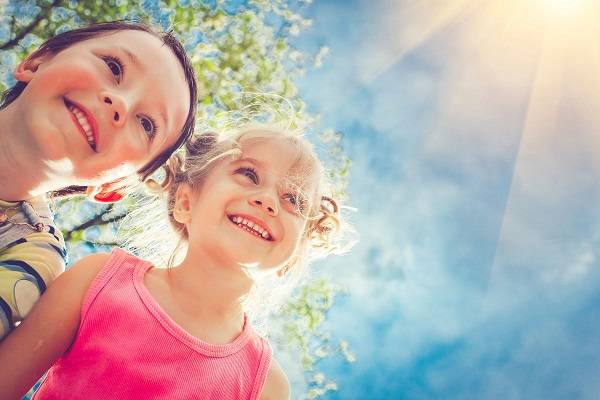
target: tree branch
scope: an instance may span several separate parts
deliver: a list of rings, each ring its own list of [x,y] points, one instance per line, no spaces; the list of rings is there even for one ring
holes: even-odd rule
[[[111,247],[119,246],[120,243],[119,243],[115,241],[104,242],[92,241],[86,240],[87,243],[95,247],[100,246],[113,246]]]
[[[122,213],[114,216],[107,219],[103,219],[104,216],[112,211],[113,207],[111,204],[107,208],[92,218],[87,220],[83,223],[77,226],[70,230],[64,235],[65,241],[68,241],[72,239],[74,233],[80,231],[84,231],[88,228],[98,225],[98,226],[110,224],[118,221],[124,218],[127,214],[127,212]]]
[[[11,48],[18,44],[18,42],[22,39],[28,34],[32,32],[42,20],[48,17],[50,12],[51,12],[52,8],[59,6],[62,0],[54,0],[52,4],[41,11],[31,23],[20,32],[15,37],[4,44],[0,46],[0,50],[6,50]],[[13,16],[13,20],[17,20],[15,16]]]
[[[81,231],[86,229],[92,226],[100,224],[105,222],[102,217],[112,210],[112,205],[109,205],[102,211],[79,225],[74,227],[66,233],[65,238],[64,236],[65,241],[69,241],[72,237],[74,232]]]

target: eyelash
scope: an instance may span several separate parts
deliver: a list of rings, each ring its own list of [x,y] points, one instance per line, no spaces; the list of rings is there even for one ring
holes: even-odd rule
[[[289,203],[300,213],[304,212],[306,208],[306,201],[300,196],[288,193],[289,194],[284,195],[284,198],[287,198]],[[292,200],[294,201],[289,201]]]
[[[259,178],[257,173],[255,169],[251,167],[241,167],[237,169],[236,169],[235,173],[239,173],[245,176],[249,179],[255,184],[259,184]]]
[[[145,115],[141,116],[138,116],[139,121],[140,119],[140,124],[145,133],[148,135],[151,141],[156,135],[157,129],[158,131],[156,122],[152,117]],[[152,127],[151,131],[146,131],[141,123],[142,118],[149,120],[152,125]]]
[[[104,61],[112,75],[115,76],[117,83],[120,83],[124,75],[125,70],[125,66],[121,60],[121,59],[115,56],[109,55],[108,55],[101,57],[103,61]],[[119,75],[117,76],[114,72],[110,65],[111,62],[115,64],[119,67]]]
[[[290,193],[286,193],[283,197],[285,199],[294,207],[301,213],[305,211],[306,206],[306,202],[300,197]],[[249,179],[255,184],[259,184],[259,178],[257,173],[255,169],[251,167],[240,167],[234,171],[245,176]]]

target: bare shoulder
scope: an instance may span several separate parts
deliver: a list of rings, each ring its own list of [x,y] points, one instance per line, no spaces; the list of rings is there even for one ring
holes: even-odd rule
[[[290,387],[289,382],[285,373],[277,361],[273,358],[270,364],[266,379],[260,399],[263,400],[290,400]]]
[[[40,318],[49,322],[62,320],[61,315],[70,311],[73,316],[77,317],[78,323],[79,311],[83,299],[91,283],[108,260],[111,255],[106,253],[98,253],[84,257],[75,263],[50,284],[44,294],[32,310],[31,315],[39,314],[41,309],[48,315],[53,315],[59,318]],[[32,318],[29,315],[21,325],[27,325],[28,320]],[[61,305],[56,309],[53,307],[58,304]]]
[[[89,281],[93,280],[98,273],[107,262],[110,257],[110,253],[95,253],[82,258],[78,261],[70,268],[64,274],[76,275],[78,279],[81,279],[85,281]]]
[[[0,399],[21,398],[43,373],[69,348],[76,336],[80,320],[81,303],[92,281],[109,258],[110,254],[95,254],[90,256],[83,258],[62,274],[50,285],[32,309],[28,316],[17,328],[0,343],[0,374],[2,382],[11,382],[11,385],[0,385]]]

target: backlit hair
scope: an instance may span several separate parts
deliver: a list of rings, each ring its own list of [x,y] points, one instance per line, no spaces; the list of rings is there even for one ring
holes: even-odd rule
[[[180,184],[185,183],[194,188],[199,188],[216,163],[228,157],[238,158],[242,155],[245,142],[253,140],[284,140],[292,143],[297,150],[296,164],[310,166],[302,172],[304,179],[313,180],[300,186],[311,186],[310,194],[306,192],[308,204],[302,215],[308,220],[300,247],[288,265],[290,271],[302,264],[301,260],[310,255],[302,253],[327,253],[335,249],[334,236],[340,225],[339,208],[336,201],[326,193],[326,184],[324,180],[324,170],[311,144],[296,130],[282,128],[276,125],[250,125],[229,133],[219,134],[209,131],[192,139],[185,145],[185,152],[173,156],[166,165],[166,177],[162,184],[150,183],[155,189],[159,188],[167,193],[167,211],[171,225],[180,234],[182,239],[188,239],[185,227],[173,218],[173,210],[175,203],[175,194]]]
[[[244,302],[244,307],[255,323],[262,325],[267,321],[269,312],[284,303],[294,288],[307,274],[309,261],[334,253],[346,251],[353,244],[345,234],[352,232],[342,219],[338,202],[329,194],[324,169],[312,146],[298,131],[272,124],[246,126],[227,133],[208,132],[194,137],[182,150],[171,157],[165,166],[162,179],[150,179],[146,182],[148,187],[157,197],[142,196],[139,203],[122,226],[121,236],[125,238],[122,246],[159,266],[172,266],[182,260],[187,244],[186,226],[176,221],[173,216],[176,192],[180,185],[187,184],[195,190],[200,189],[206,178],[220,161],[242,156],[245,143],[252,140],[284,140],[294,144],[297,149],[297,165],[308,165],[309,169],[303,169],[312,197],[303,215],[307,220],[304,232],[297,248],[283,268],[286,272],[284,281],[273,276],[257,283]]]

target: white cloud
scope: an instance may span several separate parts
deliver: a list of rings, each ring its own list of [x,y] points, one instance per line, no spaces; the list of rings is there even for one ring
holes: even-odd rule
[[[415,390],[415,398],[426,398],[427,389],[443,398],[483,398],[487,399],[593,397],[598,388],[592,371],[600,364],[600,343],[589,332],[600,323],[592,315],[600,282],[598,247],[600,240],[597,186],[600,168],[597,158],[600,113],[579,99],[600,97],[588,88],[576,89],[571,84],[554,124],[526,125],[531,96],[531,81],[537,67],[539,37],[514,40],[527,27],[525,18],[511,21],[517,28],[511,33],[473,15],[464,18],[476,29],[471,33],[458,23],[366,85],[364,80],[397,49],[398,42],[382,40],[395,17],[374,18],[373,13],[386,11],[369,6],[367,11],[335,7],[322,22],[355,27],[354,34],[338,28],[339,41],[329,42],[331,53],[318,78],[306,82],[315,87],[310,103],[323,113],[324,124],[348,131],[346,146],[354,161],[350,192],[358,212],[354,219],[362,240],[349,256],[326,260],[323,264],[329,275],[349,289],[349,295],[332,311],[330,322],[337,334],[348,339],[359,360],[350,370],[346,385],[369,378],[369,386],[384,388],[411,375],[423,380],[424,393],[405,381],[406,391]],[[423,357],[450,346],[436,361],[424,362]],[[370,20],[379,21],[384,28],[365,27]]]

